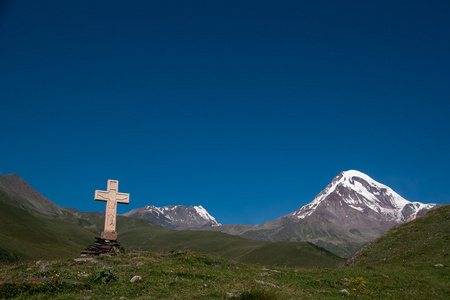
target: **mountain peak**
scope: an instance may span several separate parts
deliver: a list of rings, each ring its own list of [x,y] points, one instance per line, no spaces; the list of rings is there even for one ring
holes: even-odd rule
[[[390,189],[389,187],[376,181],[366,174],[356,170],[347,170],[349,171],[344,171],[339,174],[332,180],[332,184],[334,183],[349,186],[355,185],[355,180],[360,182],[361,180],[366,182],[367,183],[372,186],[377,186],[383,188]]]
[[[201,206],[191,206],[187,207],[184,205],[170,205],[162,207],[156,207],[152,205],[144,206],[146,207],[134,209],[126,213],[122,214],[124,216],[145,219],[160,225],[164,228],[175,229],[179,229],[209,226],[215,227],[222,225]]]
[[[364,173],[361,172],[356,170],[347,170],[349,171],[344,171],[339,174],[336,178],[338,177],[342,177],[344,181],[350,181],[355,177],[360,178],[368,182],[376,184],[380,184]]]
[[[389,187],[374,180],[364,173],[354,170],[350,170],[341,173],[333,179],[332,184],[334,183],[335,189],[349,189],[355,191],[357,194],[363,196],[356,199],[349,197],[345,199],[348,204],[360,204],[362,200],[371,210],[379,211],[378,207],[389,208],[401,208],[410,203],[411,202],[403,198]],[[384,196],[386,197],[379,197]]]
[[[303,219],[315,213],[319,207],[328,206],[331,202],[338,203],[340,207],[345,206],[377,219],[381,214],[386,221],[392,221],[398,224],[415,217],[420,210],[433,208],[435,204],[425,204],[418,202],[411,202],[403,198],[389,187],[374,180],[366,174],[356,170],[350,170],[339,173],[323,191],[318,194],[312,202],[302,207],[298,210],[286,216],[290,218]]]

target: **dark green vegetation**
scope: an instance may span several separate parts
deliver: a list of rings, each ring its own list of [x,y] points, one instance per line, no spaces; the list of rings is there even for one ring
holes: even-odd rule
[[[224,257],[241,262],[261,264],[266,265],[316,267],[335,267],[342,264],[344,260],[328,252],[309,243],[279,242],[276,243],[253,241],[219,232],[201,231],[181,231],[169,230],[152,227],[135,227],[122,233],[119,230],[120,241],[129,248],[155,251],[186,250],[191,250],[200,253]]]
[[[69,218],[62,219],[50,217],[43,215],[33,214],[0,201],[0,262],[8,262],[19,260],[44,259],[61,258],[79,255],[81,249],[90,243],[94,238],[94,233],[74,224],[74,221]]]

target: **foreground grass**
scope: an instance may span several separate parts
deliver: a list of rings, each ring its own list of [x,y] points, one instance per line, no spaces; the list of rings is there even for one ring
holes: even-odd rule
[[[267,268],[261,266],[238,263],[224,259],[190,252],[168,253],[140,252],[132,252],[114,257],[102,256],[89,261],[77,261],[70,259],[47,262],[42,261],[25,264],[3,265],[0,270],[0,298],[13,299],[192,299],[288,299],[305,298],[316,299],[331,298],[396,299],[450,299],[449,268],[425,264],[385,267],[351,267],[331,269]],[[129,282],[135,276],[141,276],[141,281]],[[16,283],[10,282],[25,278],[29,279]]]

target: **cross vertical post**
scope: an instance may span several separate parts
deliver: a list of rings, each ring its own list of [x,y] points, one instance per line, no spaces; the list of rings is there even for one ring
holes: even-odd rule
[[[117,203],[129,204],[129,193],[118,193],[118,180],[108,180],[107,191],[96,190],[94,200],[106,202],[105,221],[104,230],[101,235],[101,238],[111,240],[117,240],[116,223],[117,207]]]

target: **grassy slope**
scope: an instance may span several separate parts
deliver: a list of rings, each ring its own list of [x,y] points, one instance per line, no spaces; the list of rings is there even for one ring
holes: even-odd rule
[[[76,255],[88,245],[93,239],[93,233],[74,224],[68,221],[45,216],[32,214],[16,207],[0,202],[0,249],[0,261],[4,260],[8,261],[14,258],[25,259],[44,259],[62,257],[68,257]]]
[[[262,260],[266,265],[289,266],[316,267],[333,267],[341,265],[344,261],[343,259],[339,259],[333,254],[322,249],[318,249],[318,247],[312,244],[303,242],[275,242],[271,243],[268,243],[255,249],[238,260],[247,263],[254,263],[259,264]]]
[[[343,263],[343,259],[307,243],[281,242],[274,243],[253,241],[219,232],[203,231],[181,231],[161,229],[154,226],[148,226],[142,227],[134,227],[124,231],[118,230],[119,235],[119,239],[125,247],[156,251],[184,250],[187,249],[200,253],[224,257],[230,259],[242,262],[255,263],[267,265],[276,265],[281,266],[285,265],[298,266],[319,266],[334,267]]]
[[[281,266],[288,265],[294,266],[335,267],[342,264],[344,260],[308,243],[282,242],[273,243],[248,240],[220,232],[204,231],[185,231],[162,229],[158,226],[145,220],[118,216],[117,221],[118,240],[128,250],[135,249],[157,251],[168,251],[191,250],[200,253],[218,256],[242,262]],[[87,220],[89,224],[95,224],[89,228],[98,234],[104,223],[104,218],[82,213],[77,215]]]
[[[365,247],[349,260],[348,264],[353,266],[396,265],[401,265],[415,263],[428,264],[426,265],[442,264],[450,266],[450,204],[428,212],[425,216],[401,225],[388,231],[388,232]]]

